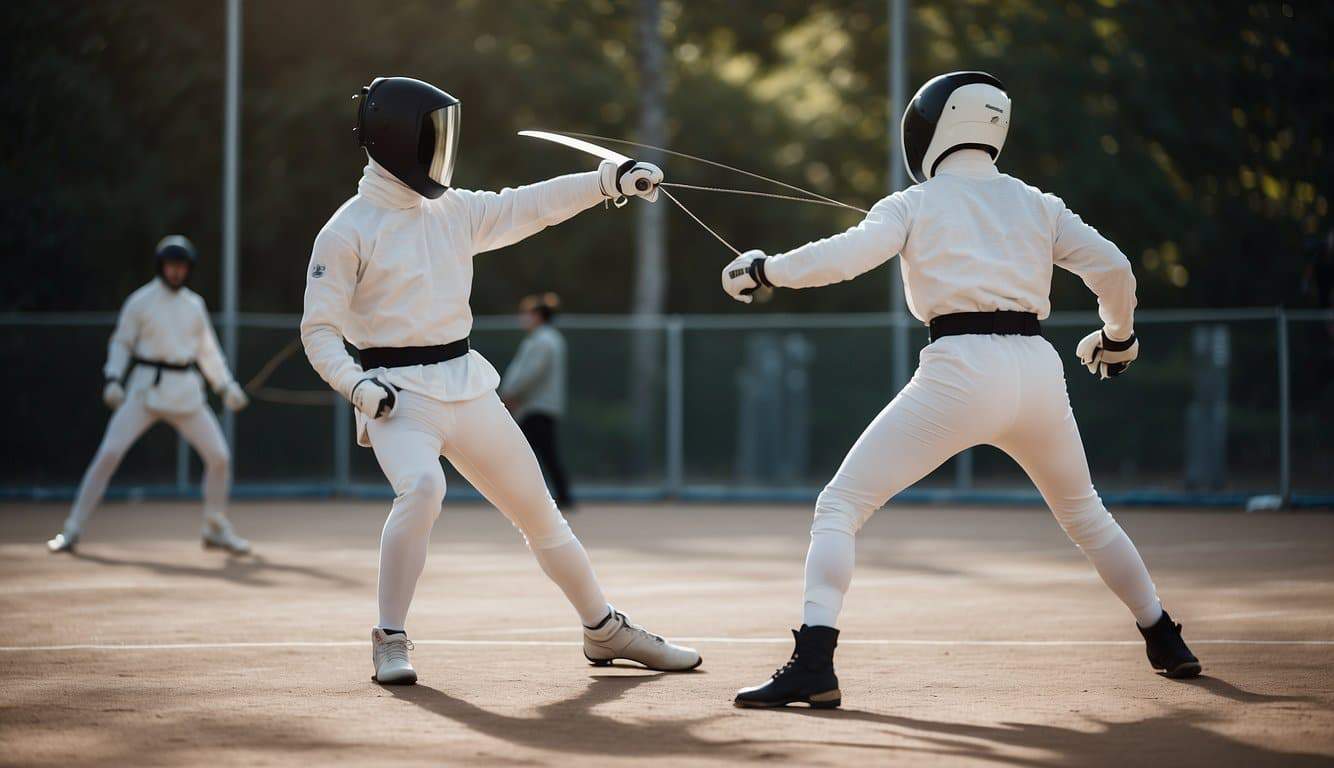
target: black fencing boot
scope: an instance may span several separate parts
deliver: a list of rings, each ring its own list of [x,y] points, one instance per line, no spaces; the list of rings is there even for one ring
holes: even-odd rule
[[[1137,627],[1146,641],[1146,654],[1153,668],[1163,671],[1167,677],[1176,679],[1197,677],[1201,671],[1201,664],[1186,645],[1181,636],[1181,625],[1174,623],[1165,610],[1156,624],[1148,628]]]
[[[839,632],[832,627],[803,625],[799,630],[793,630],[795,649],[789,661],[774,673],[769,681],[761,685],[743,689],[737,693],[734,702],[737,707],[779,707],[792,703],[804,702],[815,708],[835,708],[841,705],[841,696],[833,663],[833,656]]]

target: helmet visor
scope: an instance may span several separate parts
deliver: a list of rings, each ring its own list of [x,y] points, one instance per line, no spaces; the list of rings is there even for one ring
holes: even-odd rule
[[[419,146],[419,159],[427,169],[428,176],[433,181],[448,188],[451,181],[455,163],[460,121],[461,104],[455,103],[428,113],[423,119],[423,123]]]

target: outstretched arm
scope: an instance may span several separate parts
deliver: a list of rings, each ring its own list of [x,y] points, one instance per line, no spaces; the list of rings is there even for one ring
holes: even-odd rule
[[[911,220],[908,199],[900,192],[883,199],[873,207],[862,222],[842,233],[804,245],[791,251],[766,258],[763,268],[768,282],[776,287],[799,288],[816,287],[849,280],[876,267],[898,254],[906,242]]]
[[[911,206],[904,193],[900,192],[883,199],[873,207],[862,222],[840,234],[810,243],[785,253],[769,256],[758,250],[749,251],[737,257],[722,270],[723,290],[739,302],[750,303],[752,293],[760,286],[796,288],[816,287],[849,280],[876,267],[900,252],[906,242],[911,225]]]
[[[601,189],[598,172],[565,175],[516,188],[506,188],[498,192],[462,192],[468,210],[475,253],[498,249],[518,242],[550,226],[564,221],[606,199]]]
[[[604,200],[614,199],[620,206],[626,196],[640,196],[651,202],[657,199],[657,183],[663,179],[662,171],[650,163],[604,160],[597,172],[566,175],[516,188],[505,188],[500,193],[460,191],[467,207],[472,229],[474,253],[498,249],[518,242],[549,226],[562,222]]]

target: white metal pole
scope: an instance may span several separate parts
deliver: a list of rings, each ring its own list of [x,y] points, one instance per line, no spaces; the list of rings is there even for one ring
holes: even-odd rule
[[[667,395],[666,474],[665,483],[668,497],[680,497],[684,482],[684,352],[683,346],[684,324],[679,315],[668,318],[665,326],[667,346],[667,369],[666,373]]]
[[[888,134],[890,189],[891,193],[905,188],[906,174],[902,157],[900,128],[903,110],[906,105],[907,61],[906,38],[907,0],[889,0],[889,24],[890,30],[889,65],[890,101]],[[907,384],[909,374],[908,321],[900,260],[896,258],[889,271],[891,276],[890,299],[893,323],[891,359],[893,388],[895,393]]]
[[[1285,507],[1289,504],[1292,495],[1291,472],[1291,414],[1289,328],[1285,308],[1281,306],[1276,310],[1277,331],[1279,399],[1280,411],[1279,482],[1279,497],[1281,505]]]
[[[344,397],[335,397],[333,411],[334,425],[334,475],[333,480],[335,493],[342,495],[347,493],[351,484],[351,454],[350,449],[353,440],[352,427],[354,423],[350,404]]]
[[[222,284],[223,340],[224,352],[233,372],[238,372],[238,273],[238,191],[240,86],[241,72],[241,0],[227,0],[223,192],[223,243]],[[231,411],[224,410],[223,419],[224,430],[228,443],[235,448],[234,419]]]

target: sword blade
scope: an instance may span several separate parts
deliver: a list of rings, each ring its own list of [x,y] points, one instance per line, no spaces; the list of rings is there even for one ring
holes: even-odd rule
[[[621,163],[631,160],[626,156],[614,151],[583,140],[551,132],[535,130],[524,130],[517,133],[522,136],[545,140],[579,150],[588,154]]]

